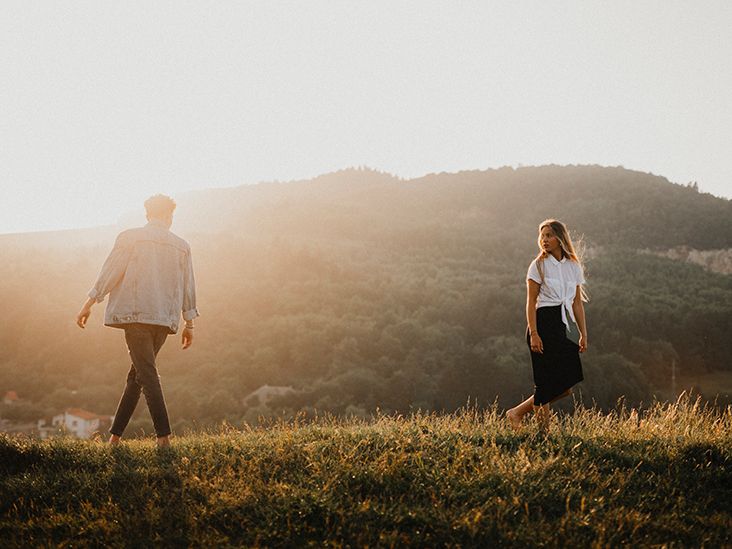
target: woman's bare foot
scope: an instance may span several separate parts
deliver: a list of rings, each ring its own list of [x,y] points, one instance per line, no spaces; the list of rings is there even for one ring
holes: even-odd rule
[[[157,445],[159,448],[170,447],[170,443],[169,436],[166,436],[162,437],[158,437],[157,440]]]
[[[518,430],[520,426],[521,420],[521,416],[513,408],[506,411],[506,416],[510,422],[511,426],[514,430]]]
[[[110,437],[108,442],[110,446],[119,446],[121,437],[117,435],[112,434]]]

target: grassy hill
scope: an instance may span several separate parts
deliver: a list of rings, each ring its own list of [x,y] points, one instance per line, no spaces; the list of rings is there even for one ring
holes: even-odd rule
[[[44,443],[0,437],[0,536],[5,547],[50,546],[297,546],[550,547],[720,547],[732,545],[732,499],[732,407],[716,412],[685,395],[676,404],[654,404],[640,411],[622,406],[608,414],[579,406],[570,414],[561,414],[545,434],[529,423],[513,433],[496,410],[465,407],[450,415],[380,416],[370,421],[326,417],[306,424],[298,421],[245,430],[223,429],[219,432],[178,437],[170,450],[156,451],[151,441],[135,440],[113,450],[99,442],[60,440]]]

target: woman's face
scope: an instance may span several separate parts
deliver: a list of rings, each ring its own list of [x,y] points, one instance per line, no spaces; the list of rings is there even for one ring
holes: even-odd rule
[[[543,250],[548,253],[552,253],[557,250],[561,248],[559,241],[551,226],[546,226],[541,229],[540,235],[540,239],[541,245]]]

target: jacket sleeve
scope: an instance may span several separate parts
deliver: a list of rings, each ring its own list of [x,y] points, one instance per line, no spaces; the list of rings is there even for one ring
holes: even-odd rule
[[[111,251],[104,263],[100,273],[93,287],[87,295],[98,302],[103,301],[106,295],[121,281],[125,274],[131,253],[132,247],[125,233],[120,233],[117,238]]]
[[[182,313],[185,321],[192,320],[200,315],[196,307],[196,300],[195,281],[192,260],[192,255],[189,249],[186,255],[183,278],[184,282],[183,293],[183,300]]]

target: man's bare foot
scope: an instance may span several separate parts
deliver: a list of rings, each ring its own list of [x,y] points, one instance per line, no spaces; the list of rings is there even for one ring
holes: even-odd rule
[[[506,416],[510,422],[511,426],[514,430],[518,430],[521,422],[521,418],[518,414],[514,409],[510,409],[506,412]]]
[[[170,447],[170,443],[169,436],[166,436],[162,437],[158,437],[157,440],[157,445],[159,448]]]
[[[117,435],[112,434],[110,437],[108,442],[110,446],[119,446],[121,437]]]

